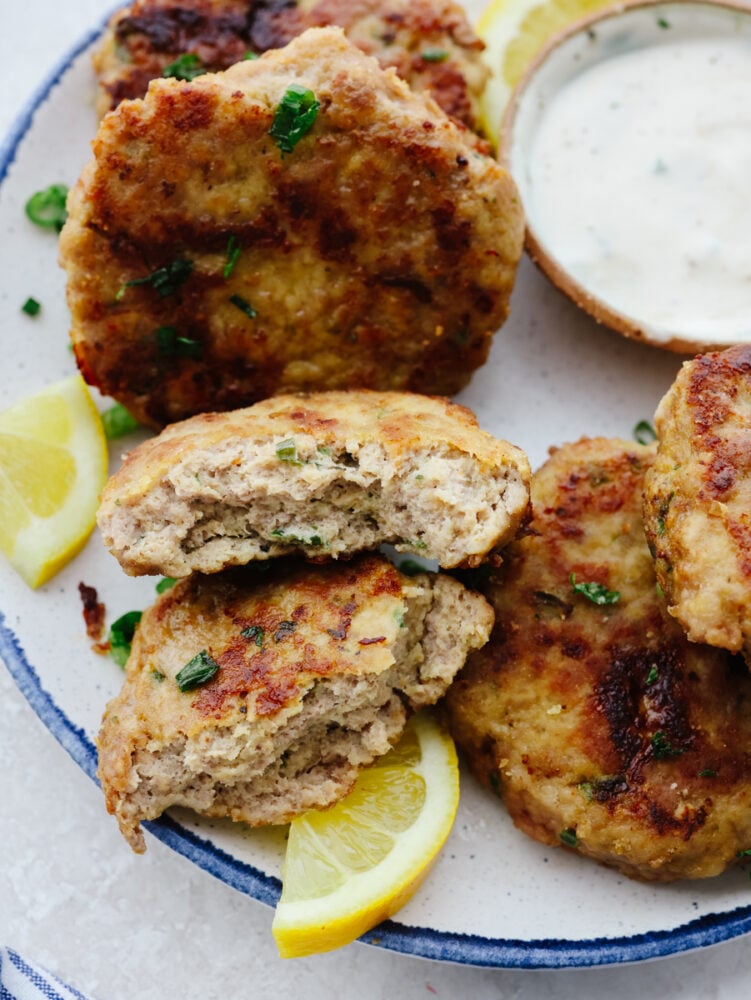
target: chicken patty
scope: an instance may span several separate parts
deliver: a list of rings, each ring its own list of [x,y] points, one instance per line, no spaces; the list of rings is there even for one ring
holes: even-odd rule
[[[146,849],[139,822],[156,817],[172,805],[183,805],[209,816],[228,816],[252,825],[282,823],[309,809],[326,807],[347,794],[361,768],[396,744],[410,713],[436,701],[443,693],[469,652],[487,640],[494,616],[486,601],[451,578],[431,575],[405,576],[382,557],[368,556],[352,563],[319,567],[278,562],[264,571],[250,567],[208,577],[195,575],[178,583],[145,612],[135,634],[122,691],[106,708],[99,738],[99,775],[109,811],[115,815],[125,837],[137,853]]]
[[[154,80],[144,101],[126,101],[104,119],[93,145],[95,155],[69,196],[69,216],[60,240],[77,362],[87,381],[122,402],[141,421],[156,427],[206,410],[227,410],[287,391],[364,387],[453,395],[486,358],[492,336],[505,318],[522,245],[523,217],[513,180],[493,159],[475,153],[463,133],[435,105],[348,42],[339,28],[310,29],[283,49],[190,82]]]
[[[646,532],[656,559],[657,578],[667,598],[670,611],[681,624],[692,641],[707,643],[736,652],[744,649],[747,659],[751,658],[751,398],[751,346],[741,345],[722,352],[706,354],[684,364],[677,378],[657,409],[656,424],[659,442],[657,458],[646,480],[644,511]]]
[[[481,128],[479,102],[489,73],[482,59],[484,44],[475,34],[462,7],[450,0],[179,0],[140,0],[114,14],[93,61],[101,86],[99,110],[102,115],[123,100],[143,97],[151,80],[170,73],[191,77],[206,71],[221,71],[249,56],[284,46],[308,27],[340,26],[357,46],[386,68],[392,67],[415,90],[429,93],[447,114],[476,132]]]
[[[532,479],[533,519],[525,537],[505,551],[505,563],[483,590],[496,610],[496,625],[488,646],[472,655],[450,690],[448,701],[452,732],[482,782],[501,795],[516,825],[533,838],[552,846],[562,844],[635,877],[659,881],[714,876],[735,862],[738,852],[751,848],[751,680],[741,661],[720,650],[689,643],[659,596],[641,521],[643,478],[653,459],[653,449],[617,440],[593,439],[560,448]]]
[[[212,573],[228,566],[298,552],[317,560],[336,558],[388,543],[437,561],[443,567],[476,565],[515,536],[528,513],[529,467],[524,452],[480,429],[472,412],[448,401],[404,393],[378,393],[362,390],[277,397],[233,413],[203,415],[170,427],[132,451],[103,491],[98,519],[104,542],[128,573],[184,576],[193,571]]]

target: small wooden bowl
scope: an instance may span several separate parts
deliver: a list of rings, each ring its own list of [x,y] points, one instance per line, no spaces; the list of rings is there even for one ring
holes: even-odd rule
[[[561,248],[546,240],[544,220],[535,217],[529,192],[528,169],[531,148],[537,129],[549,103],[563,86],[584,70],[616,54],[665,41],[702,37],[702,29],[713,25],[730,36],[739,34],[751,45],[751,5],[727,0],[627,0],[577,22],[553,38],[534,60],[514,90],[503,118],[499,144],[499,158],[516,179],[527,213],[525,245],[531,258],[559,290],[597,321],[631,338],[674,352],[693,353],[722,349],[740,343],[751,342],[751,281],[749,285],[747,329],[729,329],[703,338],[696,333],[665,325],[660,327],[634,312],[617,308],[571,273],[564,262]],[[748,214],[751,233],[751,194]],[[592,184],[597,185],[597,177],[592,177]]]

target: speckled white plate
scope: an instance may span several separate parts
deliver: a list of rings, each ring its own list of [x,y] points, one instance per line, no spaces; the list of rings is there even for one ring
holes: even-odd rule
[[[660,886],[641,885],[566,852],[544,848],[515,830],[499,803],[464,774],[459,818],[442,856],[417,896],[391,921],[366,935],[369,943],[410,954],[474,965],[528,968],[598,965],[638,961],[707,945],[751,931],[751,884],[742,868],[707,882]],[[600,329],[557,292],[525,261],[521,267],[510,320],[496,339],[491,358],[459,399],[475,409],[483,426],[525,448],[535,466],[544,459],[548,446],[590,434],[630,436],[636,422],[651,417],[681,360]],[[74,371],[68,347],[63,275],[56,265],[56,239],[26,222],[22,207],[29,194],[53,182],[74,182],[88,155],[88,143],[95,130],[94,85],[88,54],[93,34],[51,75],[0,150],[0,328],[4,342],[0,370],[0,405],[5,405]],[[32,594],[3,561],[0,565],[0,654],[36,712],[81,767],[93,778],[96,766],[94,739],[103,705],[118,690],[123,674],[111,660],[93,654],[84,631],[77,585],[81,580],[96,587],[112,619],[127,610],[144,607],[154,599],[154,581],[126,579],[95,535],[83,553],[46,587]],[[254,899],[273,905],[278,895],[283,839],[276,831],[250,831],[229,823],[205,821],[181,812],[149,825],[150,832],[196,864]],[[32,321],[19,308],[29,294],[42,301],[43,312]],[[133,439],[113,447],[113,467]],[[114,823],[102,806],[101,823]]]

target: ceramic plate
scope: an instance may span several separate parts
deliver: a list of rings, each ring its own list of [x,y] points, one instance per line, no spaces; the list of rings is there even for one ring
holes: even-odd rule
[[[516,831],[499,803],[464,774],[459,815],[448,844],[421,890],[394,920],[374,930],[364,938],[371,944],[409,954],[475,965],[530,968],[596,965],[637,961],[711,944],[751,930],[751,895],[747,872],[739,869],[707,882],[657,886],[639,884],[569,853],[543,847]],[[602,330],[560,295],[525,261],[521,266],[508,323],[496,337],[491,358],[459,400],[475,409],[483,427],[525,448],[535,466],[545,458],[548,447],[589,433],[630,437],[637,422],[650,416],[675,375],[681,360]],[[22,209],[29,194],[52,183],[74,183],[89,154],[88,144],[95,130],[94,85],[88,56],[93,34],[53,73],[0,151],[0,323],[4,344],[0,381],[2,406],[74,372],[68,344],[63,274],[56,266],[56,237],[29,224]],[[79,580],[96,587],[111,620],[128,610],[143,608],[154,600],[154,580],[126,578],[95,535],[81,555],[44,588],[34,593],[0,560],[0,653],[37,714],[92,779],[96,768],[94,740],[104,703],[118,690],[123,674],[113,662],[92,652],[84,631],[78,589]],[[278,831],[251,831],[230,823],[198,819],[183,811],[148,826],[151,833],[215,876],[256,900],[273,905],[278,895],[283,839]],[[33,321],[19,311],[29,294],[43,302],[43,312]],[[120,453],[135,443],[135,437],[112,447],[112,468],[119,463]],[[102,823],[114,823],[102,806]]]

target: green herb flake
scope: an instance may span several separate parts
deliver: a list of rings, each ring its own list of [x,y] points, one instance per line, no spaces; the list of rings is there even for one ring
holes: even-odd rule
[[[585,597],[593,603],[599,606],[610,605],[617,603],[620,598],[620,592],[610,590],[603,585],[595,582],[576,583],[575,574],[571,573],[569,577],[573,592],[581,595]]]
[[[632,433],[634,439],[639,443],[643,445],[648,445],[657,439],[657,434],[652,424],[645,420],[640,420],[635,426]]]
[[[179,288],[188,278],[193,270],[194,264],[191,260],[179,258],[164,266],[159,268],[145,276],[125,282],[118,291],[115,297],[117,301],[121,300],[128,288],[141,285],[149,285],[162,298],[174,295]]]
[[[25,204],[25,212],[30,221],[43,228],[53,229],[60,232],[67,218],[66,202],[69,188],[65,185],[59,184],[54,184],[32,195]]]
[[[653,664],[651,667],[646,679],[646,685],[649,686],[653,685],[659,678],[659,670],[657,666]]]
[[[258,313],[243,297],[237,294],[230,295],[229,301],[238,309],[250,318],[252,319],[257,317]]]
[[[28,297],[21,308],[22,312],[31,317],[37,316],[41,310],[41,305],[37,300],[32,297]]]
[[[229,238],[226,254],[226,262],[223,271],[223,277],[225,280],[229,278],[233,272],[243,249],[233,235]]]
[[[658,581],[655,585],[656,591],[658,595],[660,598],[664,598],[664,593],[662,588]]]
[[[136,430],[139,426],[138,422],[126,408],[121,404],[117,403],[101,414],[102,425],[106,436],[108,440],[113,440],[124,436]]]
[[[152,669],[151,675],[155,683],[161,684],[165,679],[165,675],[156,669]]]
[[[142,616],[142,611],[130,611],[118,618],[110,627],[108,638],[111,658],[120,666],[124,668],[131,651],[131,646],[136,627]]]
[[[166,78],[172,78],[184,81],[191,81],[197,77],[208,72],[201,59],[196,53],[184,53],[178,57],[175,61],[167,65],[163,71],[162,76]]]
[[[409,559],[405,559],[398,563],[397,569],[403,574],[409,576],[413,576],[427,572],[427,568],[415,560]]]
[[[155,588],[157,593],[161,595],[174,587],[177,582],[177,578],[165,577],[157,583]]]
[[[683,751],[672,747],[664,733],[658,730],[651,738],[651,745],[655,759],[662,760],[677,757],[681,755]]]
[[[671,28],[670,22],[663,17],[657,17],[657,24],[661,29],[665,30]]]
[[[177,673],[175,680],[181,691],[186,692],[206,683],[213,678],[219,669],[219,665],[205,649],[195,656]]]
[[[583,781],[579,783],[578,788],[586,801],[591,802],[594,796],[594,784],[590,781]]]
[[[196,359],[200,358],[202,354],[202,346],[200,342],[190,338],[179,336],[175,327],[169,326],[158,327],[155,332],[158,354],[164,357],[172,357]]]
[[[241,636],[246,639],[255,641],[255,645],[260,648],[263,646],[264,638],[264,630],[261,626],[253,625],[243,629],[241,632]]]
[[[746,857],[751,856],[751,848],[747,849],[741,850],[737,852],[737,857]]]
[[[279,461],[286,462],[297,465],[301,465],[304,463],[299,460],[297,450],[296,443],[294,438],[290,438],[279,442],[276,446],[276,455]]]
[[[429,48],[421,51],[421,56],[422,60],[427,62],[438,63],[446,61],[449,57],[449,52],[445,50],[436,48]]]
[[[249,50],[245,54],[242,61],[253,61],[258,59],[259,55],[255,52]]]
[[[579,843],[579,839],[574,828],[566,828],[559,833],[559,837],[562,843],[567,846],[572,848],[577,847]]]
[[[698,776],[704,778],[713,778],[717,777],[717,771],[713,769],[705,769],[698,772]]]
[[[276,110],[269,134],[276,142],[283,155],[291,153],[296,145],[311,129],[316,119],[321,104],[312,91],[297,84],[290,84]]]

